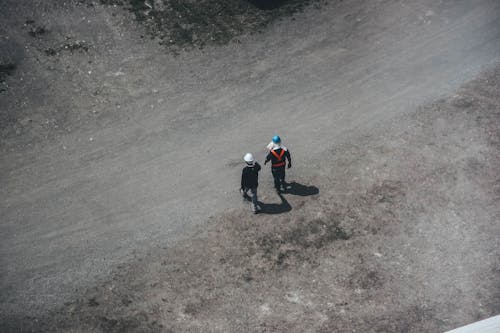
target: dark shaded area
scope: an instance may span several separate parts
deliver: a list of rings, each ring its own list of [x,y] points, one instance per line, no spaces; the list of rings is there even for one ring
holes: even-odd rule
[[[0,64],[0,80],[2,80],[7,76],[12,74],[16,68],[16,65],[12,63],[7,63],[5,64]]]
[[[201,0],[197,1],[181,0],[166,0],[156,1],[134,0],[100,0],[104,5],[119,5],[134,13],[136,19],[145,25],[151,38],[158,38],[160,44],[168,47],[173,51],[193,47],[202,48],[208,45],[217,45],[226,44],[233,40],[238,41],[235,37],[248,33],[260,32],[265,26],[282,17],[290,16],[302,10],[312,2],[319,4],[320,0],[277,0],[273,1],[257,0]]]
[[[25,25],[29,26],[29,29],[28,34],[33,37],[38,37],[46,33],[47,33],[47,28],[46,30],[45,26],[35,26],[35,20],[31,19],[27,19],[25,22]]]
[[[278,193],[281,203],[264,203],[258,200],[258,204],[261,209],[258,213],[265,214],[280,214],[288,212],[292,210],[292,207],[283,195],[282,193]],[[319,194],[319,189],[315,186],[307,186],[296,182],[286,184],[284,194],[288,194],[300,196],[309,196]],[[246,194],[242,197],[247,201],[251,202],[251,197]]]
[[[0,64],[0,84],[3,84],[0,87],[0,93],[6,91],[6,89],[3,85],[4,85],[5,79],[6,77],[12,75],[16,68],[16,65],[13,63],[7,63],[3,64]]]
[[[13,76],[24,58],[25,54],[25,50],[24,45],[16,42],[11,38],[0,38],[0,93],[7,91],[9,89],[9,85],[7,81],[7,76]],[[9,115],[10,111],[7,108],[0,106],[0,129],[11,123],[16,118]]]
[[[286,189],[286,193],[288,194],[302,196],[307,196],[319,194],[319,189],[315,186],[310,186],[304,185],[296,182],[292,182],[287,184]]]
[[[270,1],[262,0],[247,0],[248,2],[252,4],[256,7],[263,10],[269,10],[276,9],[282,6],[287,2],[291,2],[292,1],[282,0],[268,0]]]
[[[303,224],[298,224],[297,227],[285,235],[285,241],[299,246],[303,248],[314,247],[319,249],[336,240],[348,240],[350,236],[340,225],[340,221],[334,218],[334,216],[330,216],[328,219],[315,219]]]
[[[30,29],[28,33],[33,37],[37,37],[46,33],[47,31],[45,27],[41,26],[37,26]]]
[[[351,237],[340,225],[340,221],[333,216],[329,216],[324,219],[316,219],[295,224],[287,230],[266,234],[257,239],[255,243],[257,247],[256,252],[261,253],[262,258],[270,262],[272,266],[282,268],[287,267],[290,262],[301,262],[313,260],[308,250],[316,251],[325,247],[338,240],[347,240]]]
[[[281,201],[281,203],[263,203],[259,201],[258,203],[261,209],[259,213],[264,214],[279,214],[288,212],[292,210],[292,207],[284,197],[283,195],[279,194],[278,195]]]

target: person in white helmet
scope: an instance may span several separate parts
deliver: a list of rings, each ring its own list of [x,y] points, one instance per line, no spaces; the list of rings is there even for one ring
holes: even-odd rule
[[[247,192],[250,191],[252,205],[251,203],[252,212],[256,214],[259,210],[258,205],[257,193],[258,181],[258,174],[262,167],[255,160],[255,159],[251,153],[247,153],[244,157],[244,160],[246,164],[242,171],[241,182],[241,186],[240,191],[243,197],[247,200],[248,196]]]

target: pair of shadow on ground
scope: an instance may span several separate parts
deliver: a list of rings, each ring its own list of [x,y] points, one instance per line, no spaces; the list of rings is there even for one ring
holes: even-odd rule
[[[247,0],[248,2],[252,4],[256,7],[262,10],[271,10],[276,9],[284,5],[288,2],[290,2],[291,1],[283,0]],[[295,0],[295,2],[302,2],[304,1],[299,1]]]
[[[260,208],[259,214],[279,214],[291,211],[292,207],[283,195],[284,194],[288,194],[302,196],[307,196],[314,195],[319,193],[319,189],[315,186],[307,186],[296,182],[291,182],[293,183],[288,183],[285,187],[286,190],[282,193],[279,193],[278,195],[281,201],[280,203],[264,203],[258,200],[258,204]]]

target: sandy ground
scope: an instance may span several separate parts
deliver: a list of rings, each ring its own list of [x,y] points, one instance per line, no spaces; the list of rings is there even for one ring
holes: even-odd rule
[[[2,331],[264,332],[273,331],[314,332],[439,332],[498,313],[500,308],[499,235],[499,116],[500,4],[496,1],[352,1],[330,2],[272,23],[260,34],[241,33],[236,43],[182,51],[176,57],[120,7],[66,3],[5,1],[0,4],[2,64],[16,65],[2,71],[0,184],[1,242],[0,310]],[[281,199],[272,192],[269,170],[262,171],[260,193],[265,212],[254,217],[237,194],[241,157],[248,150],[264,157],[264,147],[274,133],[279,133],[293,153],[294,165],[287,177],[296,183]]]

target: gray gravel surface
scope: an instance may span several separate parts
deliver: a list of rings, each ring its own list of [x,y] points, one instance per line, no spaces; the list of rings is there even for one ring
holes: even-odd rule
[[[492,0],[460,1],[332,1],[318,9],[312,8],[270,25],[260,34],[241,34],[240,42],[172,55],[154,39],[144,38],[145,29],[120,7],[39,1],[4,1],[0,4],[1,62],[16,67],[2,78],[0,97],[0,220],[0,306],[3,330],[20,330],[33,317],[49,323],[46,330],[55,330],[64,320],[52,322],[44,316],[54,312],[67,319],[66,304],[100,330],[168,330],[198,331],[204,322],[213,331],[259,331],[353,329],[396,332],[417,325],[419,332],[449,328],[488,314],[498,305],[498,139],[498,85],[487,86],[499,78],[495,65],[500,59],[500,2]],[[297,223],[314,219],[315,214],[331,214],[353,209],[360,223],[342,226],[354,236],[346,241],[342,261],[328,262],[328,245],[313,255],[303,249],[305,258],[318,254],[326,272],[340,267],[352,273],[395,284],[374,298],[362,298],[357,290],[370,289],[371,283],[356,277],[338,293],[338,304],[354,301],[351,322],[363,307],[372,319],[352,327],[338,318],[340,308],[332,313],[324,310],[331,299],[298,309],[297,319],[315,309],[315,323],[286,317],[286,306],[265,327],[258,325],[272,304],[260,297],[234,313],[215,306],[203,319],[196,319],[197,310],[188,307],[186,320],[183,301],[170,303],[179,317],[161,314],[136,317],[139,324],[121,323],[115,318],[133,316],[120,310],[110,298],[95,301],[119,312],[100,318],[76,300],[91,298],[92,290],[100,291],[121,269],[132,274],[120,284],[140,299],[151,292],[128,284],[152,286],[160,273],[146,269],[165,256],[174,262],[189,255],[176,249],[190,243],[200,255],[211,251],[196,245],[194,234],[201,227],[246,221],[260,238],[267,229],[256,222]],[[254,221],[245,215],[237,190],[242,155],[251,150],[262,160],[266,143],[278,132],[293,153],[294,163],[288,179],[319,187],[320,194],[300,200],[290,197],[291,212]],[[378,249],[370,249],[388,260],[377,274],[364,257],[366,243],[354,240],[368,224],[390,215],[401,224],[384,229]],[[268,169],[262,173],[262,199],[275,204]],[[373,209],[376,195],[397,197],[395,207]],[[193,298],[189,290],[207,290],[193,277],[194,288],[178,289],[179,300]],[[400,255],[404,258],[403,277],[390,278]],[[409,325],[398,324],[413,305],[419,308]],[[446,300],[443,310],[421,306],[434,299]],[[263,283],[254,294],[285,288]],[[409,295],[416,278],[423,287],[423,294]],[[296,290],[313,288],[297,277]],[[275,275],[270,268],[262,273],[263,282]],[[334,274],[325,284],[333,287],[340,277]],[[490,303],[476,313],[477,299]],[[461,293],[468,302],[452,307]],[[223,305],[238,301],[214,297]],[[263,311],[260,315],[246,311],[253,306]],[[171,247],[183,255],[164,254]],[[294,260],[295,277],[303,276]],[[462,84],[486,72],[469,86]],[[386,306],[385,315],[370,308],[375,308]],[[479,110],[477,116],[467,113],[468,108]],[[437,311],[438,320],[426,313]],[[248,321],[237,321],[248,312]],[[352,209],[348,200],[360,203]],[[403,308],[396,300],[406,298]],[[377,328],[372,322],[388,323]],[[442,117],[434,113],[446,108]],[[478,291],[473,285],[483,280]],[[210,235],[202,242],[210,244]]]

